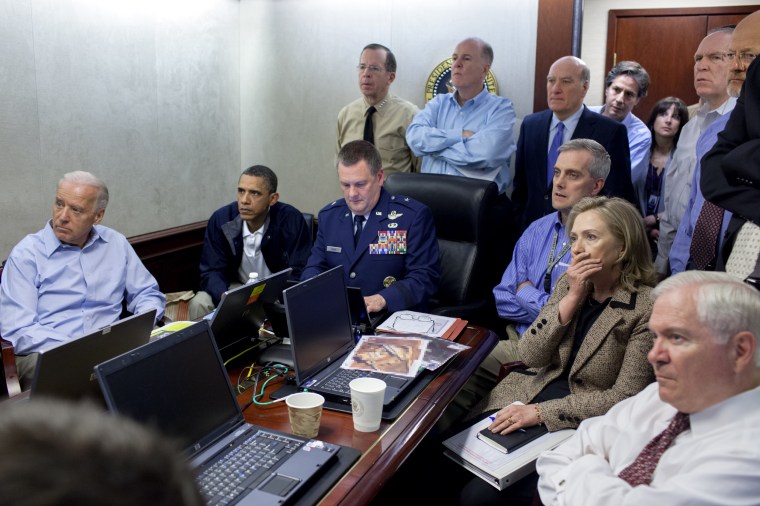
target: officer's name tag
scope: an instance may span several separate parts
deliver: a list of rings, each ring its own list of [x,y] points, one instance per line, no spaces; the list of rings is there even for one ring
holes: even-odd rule
[[[407,250],[407,230],[380,230],[378,233],[378,238],[377,243],[369,244],[369,252],[373,255],[389,255],[406,254]]]
[[[327,249],[326,247],[327,252],[341,253],[342,252],[342,248],[338,246],[327,246]]]

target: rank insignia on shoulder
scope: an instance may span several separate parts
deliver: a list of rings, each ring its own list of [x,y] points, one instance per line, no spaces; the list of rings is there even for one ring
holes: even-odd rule
[[[397,211],[396,210],[392,210],[387,216],[389,219],[394,220],[398,218],[403,216],[403,213],[397,213]]]
[[[396,280],[393,276],[388,276],[384,278],[383,282],[383,286],[386,288],[387,288],[397,281]]]

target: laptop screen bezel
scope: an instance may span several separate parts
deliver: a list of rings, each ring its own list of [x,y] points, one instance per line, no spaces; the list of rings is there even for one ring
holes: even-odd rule
[[[96,366],[95,370],[107,405],[111,411],[128,416],[116,400],[111,388],[111,376],[138,362],[149,359],[157,354],[166,353],[174,347],[201,334],[208,340],[211,353],[204,355],[208,360],[215,360],[219,367],[214,371],[224,378],[209,378],[205,379],[226,383],[226,388],[219,388],[218,395],[224,396],[229,413],[222,415],[219,423],[191,441],[179,441],[189,458],[204,450],[234,429],[244,424],[244,417],[238,403],[208,322],[202,321],[155,341]],[[195,373],[191,364],[187,364],[182,370],[162,371],[164,377],[180,378],[184,375]],[[152,385],[154,389],[171,388],[165,384]]]
[[[352,326],[348,298],[345,285],[342,266],[337,266],[287,289],[283,293],[290,336],[297,385],[302,386],[313,376],[344,356],[353,349],[356,343]],[[303,350],[303,340],[312,336],[303,334],[303,329],[299,327],[302,318],[298,317],[299,306],[305,298],[314,301],[327,300],[332,299],[341,310],[335,314],[336,319],[340,319],[343,328],[337,337],[343,342],[334,350],[326,350],[318,360],[306,362]],[[326,298],[322,292],[324,285],[328,285],[332,290]]]

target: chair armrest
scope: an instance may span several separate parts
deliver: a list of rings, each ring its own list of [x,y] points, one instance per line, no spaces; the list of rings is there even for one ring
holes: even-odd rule
[[[523,370],[529,368],[521,361],[514,361],[503,364],[500,369],[497,382],[501,381],[510,373],[515,370]]]
[[[2,353],[2,361],[7,392],[9,398],[19,394],[21,391],[13,346],[10,342],[0,338],[0,342]]]

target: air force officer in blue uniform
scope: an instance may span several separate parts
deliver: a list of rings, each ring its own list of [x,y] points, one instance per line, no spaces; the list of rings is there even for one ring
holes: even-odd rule
[[[408,197],[391,195],[383,188],[384,176],[380,156],[372,144],[359,140],[344,145],[337,156],[337,173],[344,198],[327,205],[319,213],[317,238],[301,278],[305,280],[335,266],[342,265],[347,286],[359,287],[364,295],[369,312],[376,312],[386,309],[391,312],[407,309],[424,310],[428,299],[437,291],[440,274],[439,250],[432,215],[426,206]]]

